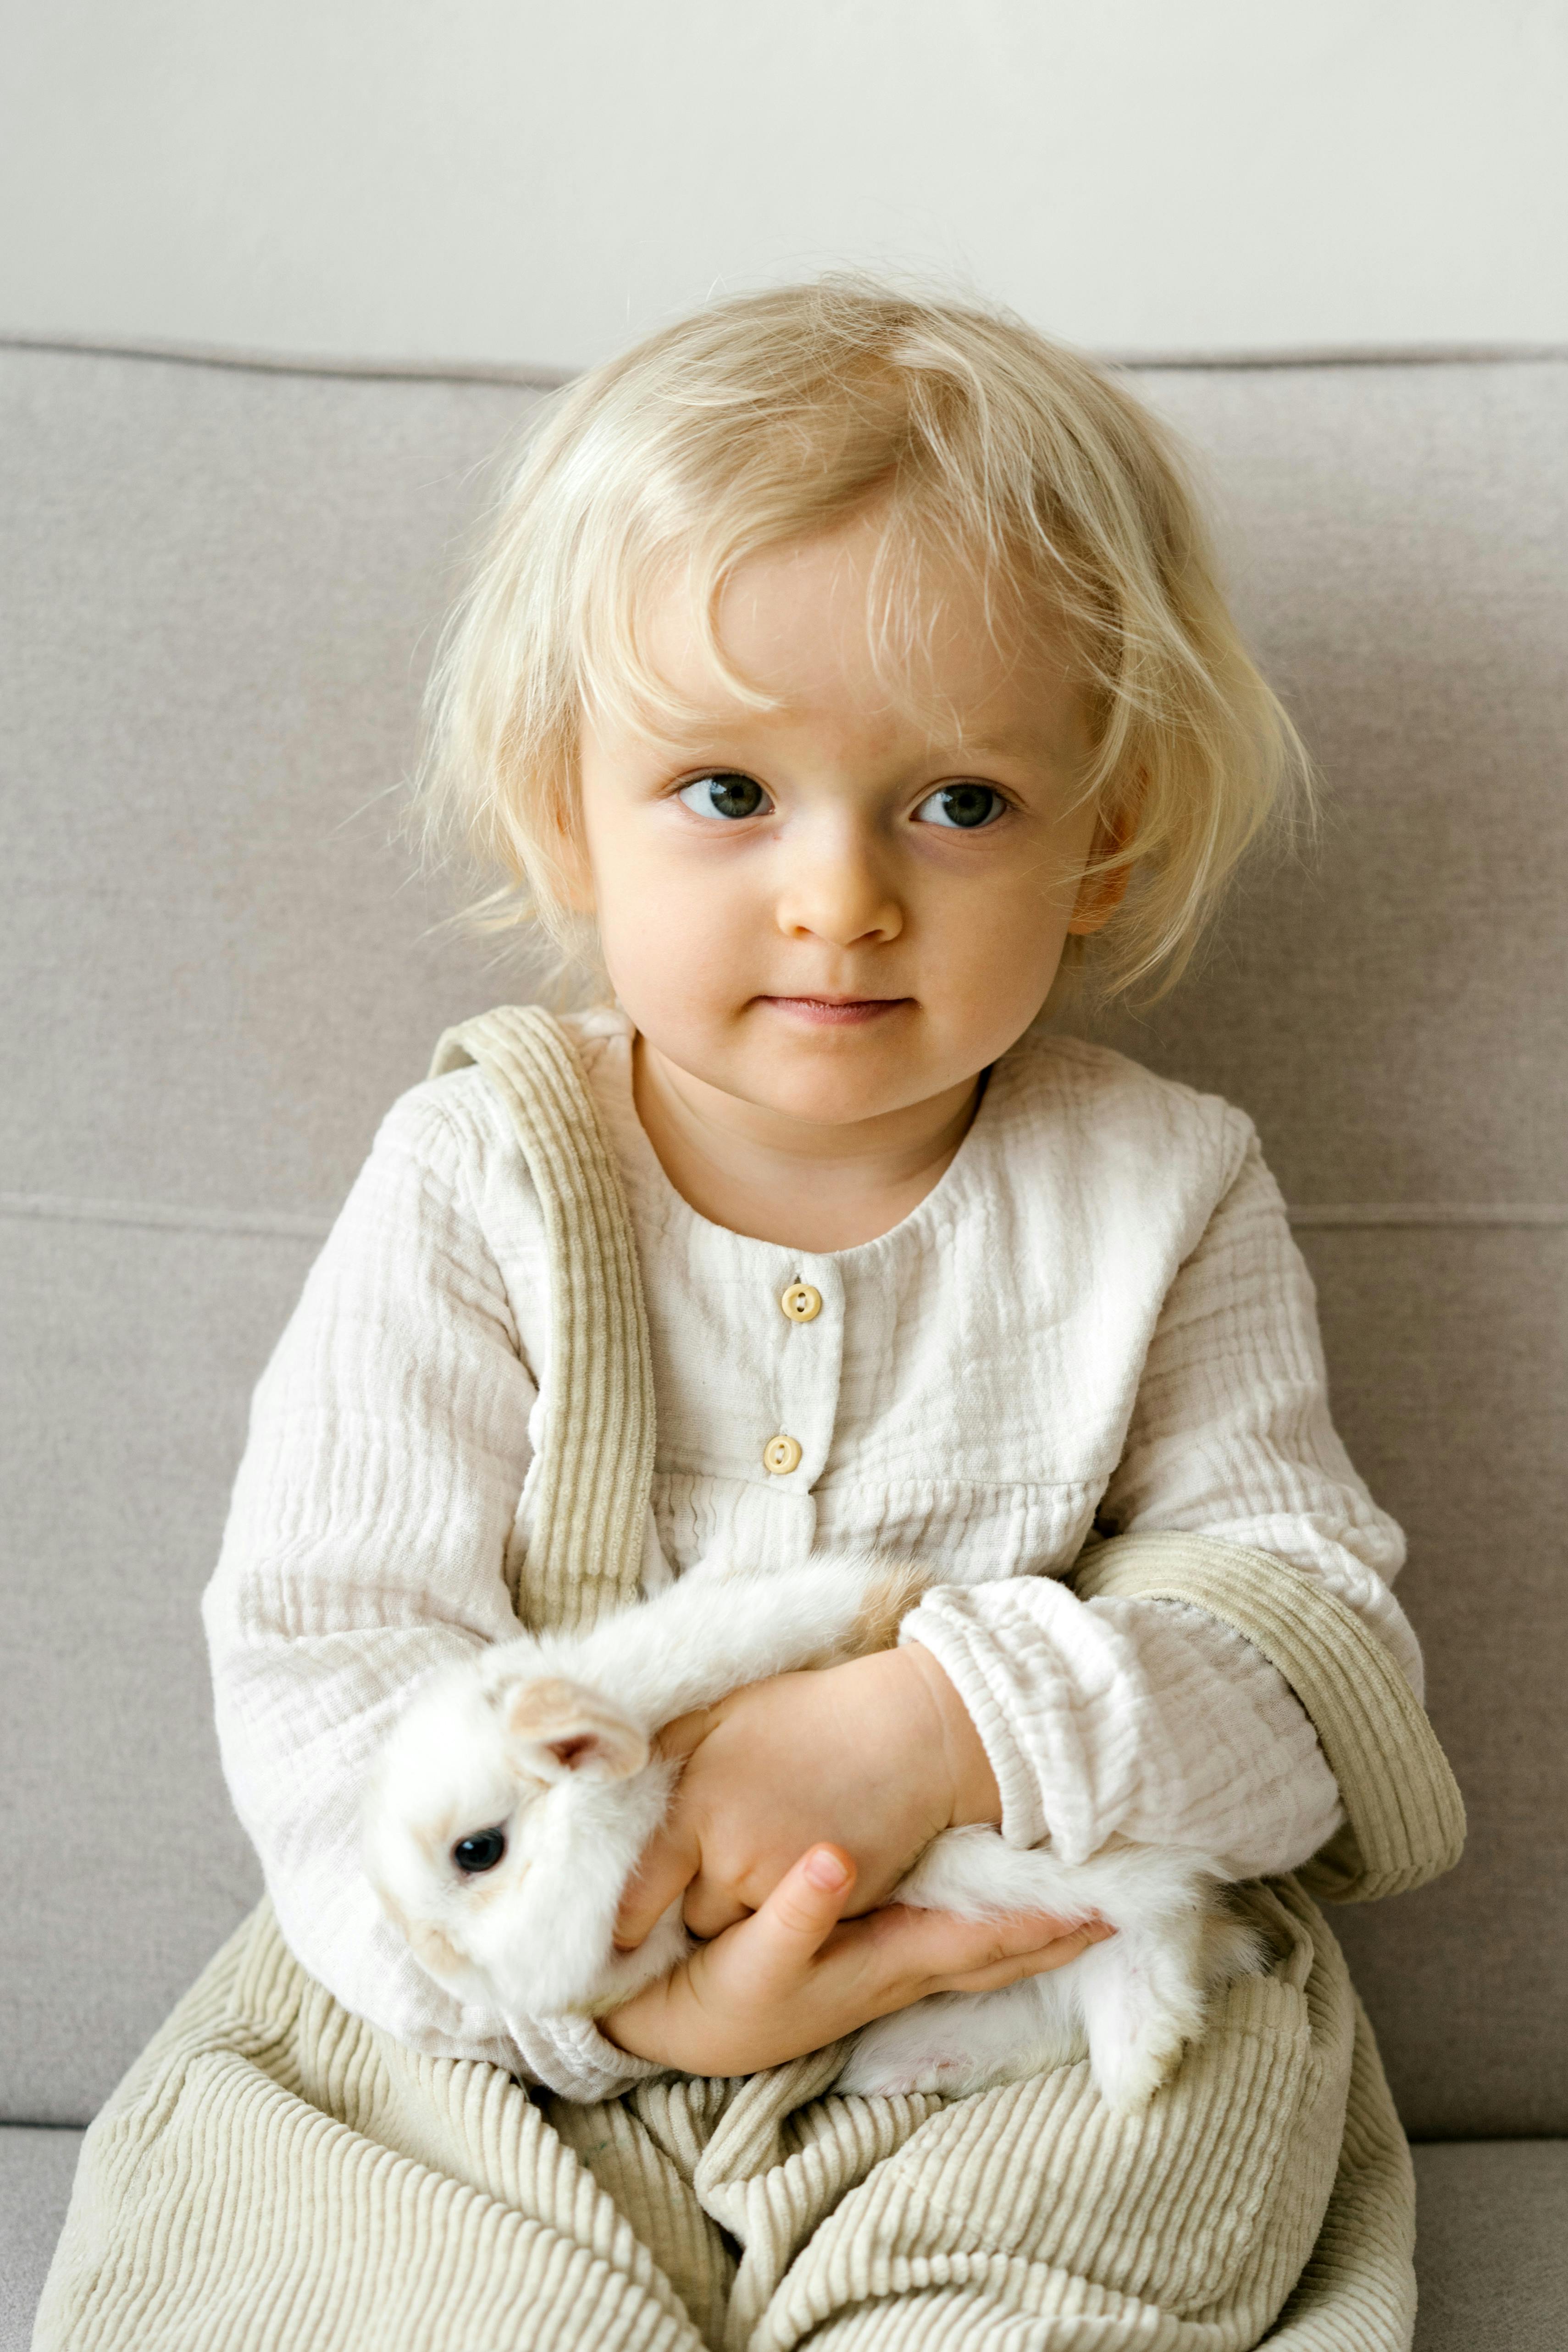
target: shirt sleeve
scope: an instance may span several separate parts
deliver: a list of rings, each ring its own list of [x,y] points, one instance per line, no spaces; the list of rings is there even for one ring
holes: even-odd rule
[[[204,1601],[223,1764],[238,1815],[256,1845],[284,1937],[305,1968],[350,2009],[414,2049],[437,2056],[486,2060],[577,2100],[604,2097],[656,2069],[614,2048],[588,2020],[528,2018],[461,2002],[423,1973],[385,1918],[360,1864],[360,1806],[370,1763],[413,1685],[429,1671],[516,1633],[506,1570],[531,1451],[528,1423],[537,1398],[505,1283],[480,1226],[472,1195],[485,1137],[429,1086],[404,1097],[388,1116],[256,1391],[218,1566]]]
[[[1197,1608],[1151,1600],[1079,1600],[1063,1582],[1026,1576],[978,1587],[937,1589],[905,1622],[904,1637],[925,1643],[956,1684],[977,1724],[1003,1794],[1005,1835],[1022,1845],[1050,1838],[1068,1860],[1084,1859],[1113,1835],[1201,1850],[1234,1878],[1293,1868],[1320,1848],[1343,1820],[1337,1790],[1309,1718],[1281,1675],[1244,1638]],[[1313,1288],[1250,1124],[1234,1112],[1236,1172],[1164,1301],[1144,1366],[1120,1461],[1101,1500],[1099,1525],[1115,1533],[1180,1529],[1277,1555],[1316,1576],[1375,1630],[1421,1696],[1419,1647],[1389,1587],[1405,1554],[1399,1528],[1374,1505],[1331,1423]]]

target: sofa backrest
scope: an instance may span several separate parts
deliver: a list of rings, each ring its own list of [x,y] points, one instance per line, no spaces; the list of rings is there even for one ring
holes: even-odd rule
[[[423,671],[490,456],[538,395],[522,384],[11,347],[0,352],[4,737],[0,1214],[4,1292],[5,1806],[14,1829],[0,1977],[0,2119],[82,2122],[258,1888],[217,1770],[196,1602],[214,1557],[251,1388],[387,1102],[417,1077],[445,1024],[530,988],[529,974],[430,929],[454,901],[414,881],[392,834]],[[1342,1923],[1409,2126],[1433,2137],[1568,2131],[1568,2057],[1549,2030],[1568,1918],[1568,1781],[1558,1714],[1568,1670],[1564,1391],[1568,1385],[1568,826],[1562,750],[1568,719],[1568,362],[1523,360],[1197,366],[1142,373],[1143,392],[1207,454],[1246,622],[1323,766],[1329,814],[1316,861],[1253,874],[1203,971],[1151,1016],[1105,1032],[1145,1061],[1238,1100],[1257,1118],[1319,1286],[1338,1420],[1359,1465],[1412,1537],[1403,1594],[1427,1646],[1432,1710],[1470,1801],[1471,1849],[1449,1880]]]

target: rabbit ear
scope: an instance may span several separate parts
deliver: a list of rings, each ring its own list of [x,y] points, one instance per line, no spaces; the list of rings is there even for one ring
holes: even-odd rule
[[[641,1769],[650,1759],[649,1742],[640,1730],[594,1692],[563,1679],[551,1677],[531,1680],[519,1687],[505,1710],[508,1745],[517,1766],[539,1780],[556,1780],[579,1773],[601,1780],[618,1780]]]

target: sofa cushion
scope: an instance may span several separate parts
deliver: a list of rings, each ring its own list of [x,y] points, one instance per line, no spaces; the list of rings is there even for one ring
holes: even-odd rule
[[[27,2352],[36,2308],[51,2255],[65,2218],[81,2134],[79,2130],[0,2126],[0,2352]]]
[[[4,1795],[26,1823],[0,1931],[0,2116],[80,2123],[254,1895],[256,1874],[217,1776],[195,1603],[214,1557],[251,1385],[385,1105],[422,1073],[434,1035],[463,1013],[532,990],[531,970],[431,931],[452,897],[414,883],[388,833],[413,751],[416,692],[490,453],[536,397],[523,386],[0,351],[0,519],[13,559],[0,587],[0,666],[11,685],[0,808],[0,985],[14,1013],[0,1037],[7,1509],[0,1595],[21,1662]],[[1258,872],[1204,971],[1149,1018],[1108,1032],[1145,1061],[1230,1095],[1257,1117],[1318,1277],[1339,1419],[1360,1465],[1413,1536],[1405,1594],[1429,1651],[1433,1709],[1472,1809],[1471,1853],[1451,1880],[1343,1923],[1407,2122],[1449,2135],[1568,2131],[1568,2052],[1550,2025],[1568,1894],[1568,1798],[1558,1698],[1568,1675],[1568,1599],[1562,1588],[1568,1079],[1563,635],[1568,621],[1568,367],[1526,362],[1163,370],[1145,389],[1207,452],[1249,621],[1323,762],[1329,814],[1317,866]]]
[[[1418,2312],[1414,2352],[1561,2352],[1568,2310],[1568,2140],[1435,2144],[1416,2147]]]
[[[8,1454],[2,1591],[18,1672],[5,1764],[7,1811],[30,1824],[0,1930],[0,2116],[79,2124],[259,1891],[255,1860],[231,1813],[217,1766],[197,1601],[214,1558],[252,1386],[385,1106],[423,1072],[443,1025],[531,982],[429,932],[443,901],[409,881],[389,812],[413,756],[420,671],[447,595],[451,543],[475,500],[474,470],[530,404],[527,391],[462,383],[389,383],[31,352],[0,352],[0,524],[11,558],[0,581],[0,661],[12,686],[0,796],[0,992],[14,1013],[1,1035],[0,1418]]]
[[[1358,1466],[1411,1538],[1400,1592],[1427,1651],[1429,1706],[1468,1800],[1470,1845],[1458,1872],[1419,1894],[1336,1918],[1408,2126],[1436,2137],[1568,2130],[1568,2063],[1553,1946],[1568,1930],[1568,1759],[1558,1696],[1568,1682],[1568,1591],[1561,1575],[1568,1482],[1568,363],[1556,362],[1176,372],[1145,379],[1163,412],[1197,441],[1221,494],[1240,609],[1322,767],[1326,806],[1316,856],[1244,880],[1201,972],[1142,1021],[1103,1024],[1099,1032],[1159,1068],[1228,1095],[1256,1118],[1318,1286],[1337,1421]]]

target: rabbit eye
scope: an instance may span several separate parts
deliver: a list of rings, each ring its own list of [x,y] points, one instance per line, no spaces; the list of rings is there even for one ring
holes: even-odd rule
[[[485,1873],[496,1867],[505,1856],[507,1842],[503,1829],[495,1827],[474,1833],[455,1843],[451,1850],[451,1859],[461,1873],[471,1875]]]

